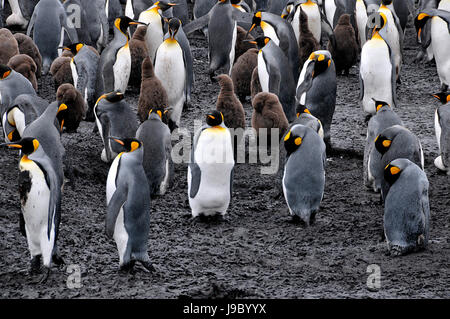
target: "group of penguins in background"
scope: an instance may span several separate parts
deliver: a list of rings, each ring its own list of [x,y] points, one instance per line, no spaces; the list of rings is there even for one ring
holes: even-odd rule
[[[426,248],[429,236],[428,180],[424,170],[424,158],[420,142],[396,114],[396,86],[401,83],[402,47],[408,17],[412,15],[421,47],[416,60],[430,61],[434,58],[441,85],[440,92],[433,95],[444,104],[436,109],[435,126],[440,155],[435,161],[436,168],[450,172],[450,95],[447,91],[450,80],[450,0],[322,0],[194,0],[194,20],[189,21],[186,0],[161,1],[143,0],[8,0],[12,13],[5,21],[7,27],[21,28],[27,32],[12,34],[8,28],[0,29],[0,86],[1,120],[7,147],[20,149],[19,173],[19,189],[21,201],[20,228],[27,240],[31,258],[31,272],[43,271],[42,282],[47,279],[52,263],[61,264],[57,243],[61,214],[61,199],[64,181],[64,149],[60,137],[63,132],[76,132],[81,120],[94,121],[105,146],[100,159],[111,164],[106,185],[106,234],[117,243],[120,269],[131,269],[137,260],[149,271],[153,270],[147,251],[151,197],[164,195],[170,185],[173,168],[171,157],[171,132],[178,128],[183,111],[188,110],[194,82],[193,61],[187,36],[197,30],[207,36],[210,78],[222,86],[215,109],[205,113],[206,124],[195,133],[187,172],[189,202],[193,216],[225,215],[230,202],[235,161],[235,143],[229,129],[245,128],[245,113],[241,102],[250,96],[254,108],[251,123],[257,134],[262,129],[277,129],[285,152],[282,187],[290,214],[308,225],[313,223],[324,194],[326,155],[331,149],[330,130],[336,102],[336,75],[349,74],[349,69],[359,61],[360,97],[362,108],[368,116],[367,141],[364,152],[364,180],[367,187],[381,193],[384,209],[384,231],[389,252],[395,256]],[[37,78],[50,72],[57,88],[56,101],[50,103],[37,95]],[[140,87],[138,107],[139,127],[135,116],[124,95],[129,86]],[[78,8],[78,25],[69,22],[72,8]]]

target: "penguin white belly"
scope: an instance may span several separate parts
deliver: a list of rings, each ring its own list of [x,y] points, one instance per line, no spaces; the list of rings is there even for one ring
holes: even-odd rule
[[[228,74],[231,78],[231,71],[234,63],[235,55],[235,47],[237,36],[237,23],[236,21],[234,27],[233,31],[232,46],[229,54],[230,62],[230,66],[228,72]]]
[[[263,21],[261,21],[261,24],[260,24],[264,34],[264,36],[268,37],[277,44],[278,47],[280,41],[277,34],[275,30],[270,24]]]
[[[294,215],[294,214],[291,209],[289,205],[287,194],[287,190],[285,186],[286,169],[286,164],[285,166],[283,175],[282,184],[283,192],[285,199],[287,205],[289,210],[290,215]]]
[[[317,4],[310,4],[306,3],[301,5],[301,6],[305,13],[308,17],[308,26],[311,32],[317,41],[320,42],[321,36],[321,21],[320,12],[318,7]]]
[[[134,12],[132,2],[131,0],[127,0],[126,3],[125,11],[125,15],[131,19],[134,19]]]
[[[435,131],[436,137],[439,150],[439,154],[441,149],[440,143],[441,135],[441,126],[439,122],[438,112],[438,108],[437,110],[436,108],[434,121]]]
[[[375,104],[372,98],[380,101],[384,101],[393,106],[393,99],[391,79],[392,66],[390,60],[388,47],[383,40],[373,39],[366,42],[362,50],[361,57],[360,73],[364,84],[364,93],[362,102],[364,111],[367,113],[376,114],[376,109]]]
[[[160,185],[159,191],[160,195],[164,195],[166,192],[169,185],[169,168],[170,170],[169,164],[169,160],[167,159],[165,163],[165,174],[163,179]]]
[[[106,0],[105,3],[105,13],[107,18],[109,18],[109,0]],[[132,16],[131,18],[133,18]]]
[[[270,78],[269,74],[267,70],[266,64],[263,57],[262,51],[261,50],[258,54],[258,75],[261,86],[263,92],[269,92],[269,78]]]
[[[124,219],[124,215],[123,206],[122,206],[117,217],[115,225],[113,238],[115,240],[119,255],[119,264],[122,265],[128,242],[129,235],[128,234],[125,228]]]
[[[124,94],[127,88],[131,70],[131,55],[130,50],[128,44],[118,50],[116,61],[113,66],[114,78],[114,90],[118,90]]]
[[[324,7],[326,16],[328,21],[331,26],[332,27],[334,28],[333,22],[336,9],[335,0],[325,0],[325,5]]]
[[[152,63],[155,61],[155,56],[159,46],[163,43],[164,37],[163,28],[162,30],[161,16],[157,13],[152,12],[154,11],[145,11],[140,14],[139,21],[141,22],[148,23],[147,31],[145,37],[145,41],[148,51],[149,56]]]
[[[73,58],[70,63],[71,70],[72,72],[73,84],[75,88],[77,88],[78,78],[78,76],[75,63],[74,64]]]
[[[366,26],[368,18],[366,8],[364,2],[361,0],[357,0],[356,5],[356,19],[360,42],[361,47],[365,44],[366,40],[366,34],[365,36],[366,30]]]
[[[300,30],[299,32],[300,20],[300,7],[298,7],[294,15],[293,19],[291,23],[293,28],[297,43],[299,42]]]
[[[121,155],[119,154],[113,161],[110,167],[107,178],[106,193],[106,199],[107,205],[108,205],[113,195],[116,190],[116,177],[118,172],[118,168]]]
[[[303,82],[305,78],[307,68],[309,64],[313,60],[309,60],[309,58],[304,64],[299,76],[299,78],[296,89],[297,90],[298,88]],[[308,92],[306,92],[301,95],[300,100],[299,102],[303,105],[305,105],[306,101],[306,93]]]
[[[231,172],[234,166],[234,161],[231,136],[228,130],[224,128],[211,128],[203,131],[199,137],[195,153],[195,159],[201,170],[201,179],[198,191],[194,198],[189,197],[189,201],[194,218],[200,214],[209,215],[213,215],[217,213],[225,214],[228,208],[231,197],[230,192]],[[189,168],[188,175],[189,187],[190,185],[191,173]]]
[[[175,121],[178,125],[180,121],[182,111],[185,100],[186,71],[184,63],[183,52],[177,41],[168,39],[161,44],[162,45],[158,48],[157,57],[155,64],[155,74],[161,82],[168,94],[168,99],[169,107],[171,110],[171,119]]]
[[[34,256],[41,254],[45,265],[49,265],[54,243],[54,231],[51,232],[50,241],[47,236],[48,226],[48,214],[50,198],[50,190],[46,182],[44,174],[36,163],[28,159],[21,159],[19,166],[20,172],[28,171],[31,182],[30,188],[26,196],[26,201],[21,200],[21,209],[25,222],[25,227],[28,245],[31,255]],[[53,224],[52,230],[54,230],[54,226]]]
[[[379,12],[384,12],[388,20],[386,28],[386,36],[385,40],[390,47],[394,56],[394,60],[396,69],[397,79],[399,75],[401,70],[402,54],[400,46],[400,36],[399,31],[396,27],[395,21],[392,14],[390,10],[379,8]]]
[[[448,30],[447,24],[439,17],[436,16],[432,18],[431,27],[431,34],[433,46],[433,51],[436,63],[437,70],[441,85],[443,84],[450,85],[450,34]]]

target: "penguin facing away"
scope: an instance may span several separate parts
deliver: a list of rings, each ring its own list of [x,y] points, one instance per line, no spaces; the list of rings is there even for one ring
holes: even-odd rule
[[[308,226],[314,223],[316,214],[323,198],[325,182],[326,148],[323,139],[311,128],[296,123],[288,132],[284,139],[284,146],[287,153],[282,183],[284,196],[289,209],[290,214],[304,222]]]
[[[384,231],[388,250],[392,256],[397,256],[406,254],[410,252],[426,249],[428,244],[429,236],[430,211],[428,193],[429,183],[425,173],[419,166],[407,159],[401,158],[389,163],[384,170],[384,178],[390,187],[385,200],[384,209]]]
[[[18,43],[19,51],[20,54],[26,54],[31,57],[34,61],[37,67],[36,75],[38,79],[39,78],[40,78],[42,71],[42,57],[40,53],[38,48],[30,37],[24,34],[20,33],[15,33],[14,36],[16,39]]]
[[[226,74],[222,74],[216,77],[221,88],[216,104],[216,109],[223,114],[224,118],[224,123],[227,128],[231,128],[235,129],[240,128],[245,129],[245,113],[242,105],[238,98],[234,92],[234,88],[232,79]]]
[[[252,126],[256,131],[259,136],[260,132],[260,129],[267,129],[267,133],[268,137],[267,141],[270,141],[271,131],[272,128],[278,128],[279,130],[278,138],[280,139],[285,133],[288,128],[289,124],[287,119],[284,113],[278,97],[274,94],[266,92],[260,92],[253,98],[252,102],[253,110],[251,122]]]
[[[51,160],[36,138],[26,137],[15,143],[3,144],[9,147],[20,149],[22,156],[19,163],[19,188],[21,200],[20,229],[27,238],[28,246],[31,256],[31,263],[30,272],[34,273],[38,271],[40,267],[41,258],[42,258],[44,269],[40,282],[44,283],[48,278],[52,261],[58,264],[64,263],[57,253],[57,241],[59,233],[59,227],[61,215],[61,196],[62,176],[58,176],[59,172],[54,166]]]
[[[255,48],[247,50],[243,55],[241,55],[233,66],[231,76],[236,94],[239,98],[241,102],[245,102],[246,97],[251,95],[251,80],[253,71],[257,65],[258,61],[258,49]]]
[[[435,166],[440,170],[446,172],[449,176],[450,172],[449,166],[450,168],[450,93],[442,93],[433,94],[434,97],[441,101],[442,105],[436,109],[435,114],[435,120],[434,124],[436,137],[439,149],[439,155],[434,161]]]
[[[173,171],[173,163],[171,157],[171,149],[172,151],[170,130],[167,125],[163,123],[163,114],[164,110],[158,109],[150,109],[148,119],[141,124],[136,133],[136,138],[142,142],[144,146],[143,164],[144,170],[146,174],[150,189],[150,194],[152,198],[158,195],[164,195],[166,192],[172,181]]]
[[[229,205],[232,195],[232,184],[234,163],[232,141],[231,135],[229,131],[225,126],[223,122],[223,116],[220,112],[213,110],[206,115],[206,124],[195,134],[191,152],[191,159],[188,168],[188,188],[189,202],[192,212],[192,217],[205,216],[225,215]]]
[[[150,192],[143,166],[143,147],[141,142],[134,138],[121,138],[108,136],[106,138],[119,145],[125,150],[116,157],[111,165],[107,178],[106,193],[107,200],[106,231],[107,236],[114,239],[116,243],[119,255],[119,266],[121,271],[128,271],[132,269],[136,261],[140,262],[144,268],[151,272],[155,270],[150,261],[147,250],[148,237],[150,225]]]

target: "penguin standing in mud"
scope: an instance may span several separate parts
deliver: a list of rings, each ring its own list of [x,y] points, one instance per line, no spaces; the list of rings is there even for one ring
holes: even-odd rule
[[[389,186],[389,191],[386,197],[384,207],[384,229],[388,250],[392,256],[397,256],[404,255],[410,252],[422,250],[427,248],[429,237],[430,212],[428,192],[429,187],[429,183],[425,173],[419,166],[407,159],[401,158],[389,163],[384,170],[384,178]]]
[[[162,109],[151,109],[148,114],[148,119],[141,124],[136,133],[136,138],[142,142],[144,147],[143,161],[143,165],[147,178],[150,189],[150,194],[153,198],[157,195],[164,195],[171,183],[173,172],[173,165],[171,157],[171,149],[172,151],[170,130],[167,125],[163,123],[162,119],[164,110]]]
[[[183,49],[177,40],[176,35],[181,25],[180,20],[176,18],[172,18],[169,22],[169,29],[168,36],[160,46],[157,51],[154,68],[155,74],[161,82],[167,93],[168,99],[168,107],[170,115],[170,118],[178,127],[180,122],[182,110],[184,105],[187,100],[187,92],[186,88],[189,84],[188,69],[185,61]]]
[[[70,50],[74,56],[70,63],[73,82],[74,86],[82,95],[88,108],[86,116],[86,121],[94,121],[93,107],[95,106],[96,98],[101,92],[97,92],[96,82],[97,72],[99,66],[100,56],[87,46],[81,43],[75,43],[63,49]]]
[[[71,63],[73,56],[70,51],[63,51],[62,55],[54,60],[50,68],[50,73],[52,77],[54,84],[55,90],[61,85],[65,83],[69,83],[73,85],[73,79],[72,74]]]
[[[379,192],[381,188],[381,181],[379,178],[376,182],[374,176],[380,170],[381,160],[381,155],[378,151],[374,150],[375,146],[374,141],[377,136],[385,129],[395,125],[403,126],[403,122],[387,103],[382,101],[375,101],[377,113],[371,117],[368,124],[366,142],[364,152],[364,159],[363,163],[364,171],[364,183],[367,188],[371,189],[375,192]]]
[[[439,149],[439,155],[434,161],[435,166],[440,170],[446,172],[450,175],[450,112],[450,93],[438,93],[433,95],[436,98],[440,101],[443,105],[437,108],[435,112],[435,132],[438,145]]]
[[[379,169],[373,172],[374,182],[376,186],[381,185],[382,198],[385,199],[388,191],[388,185],[383,177],[383,168],[392,161],[399,158],[405,158],[410,160],[419,166],[423,171],[424,167],[424,157],[422,147],[419,139],[410,130],[398,125],[394,125],[383,130],[375,139],[375,149],[381,154],[380,164],[375,163],[376,157],[375,156],[371,158],[374,163],[374,167]]]
[[[353,28],[350,22],[350,14],[343,14],[339,19],[334,31],[336,39],[335,45],[334,47],[330,41],[328,45],[328,49],[332,55],[333,59],[336,68],[336,72],[339,76],[343,71],[345,75],[349,76],[349,70],[352,66],[356,64],[358,56],[359,51],[355,33]]]
[[[297,86],[296,97],[296,105],[300,104],[306,106],[311,113],[321,121],[324,131],[324,140],[327,145],[327,149],[331,147],[331,126],[336,103],[336,93],[337,89],[336,74],[334,62],[329,51],[323,50],[312,52],[309,59],[305,63],[301,72]]]
[[[257,65],[258,61],[258,50],[255,48],[253,48],[248,50],[242,55],[238,58],[232,69],[231,76],[236,94],[239,98],[241,102],[245,102],[246,97],[251,95],[250,85],[253,71]]]
[[[19,163],[19,187],[21,203],[20,222],[20,227],[22,234],[26,236],[31,257],[31,263],[30,272],[34,273],[40,270],[41,257],[44,266],[43,275],[40,281],[43,284],[48,278],[52,261],[56,264],[64,263],[57,253],[57,241],[59,233],[59,227],[61,215],[61,190],[63,177],[56,168],[41,144],[38,139],[31,137],[24,137],[19,141],[14,143],[6,144],[6,146],[20,149],[22,156]]]
[[[265,12],[256,12],[253,17],[252,21],[252,25],[248,32],[251,32],[256,26],[260,26],[265,36],[271,39],[282,51],[287,58],[289,63],[291,72],[295,82],[298,78],[299,66],[298,55],[298,42],[292,25],[279,16]]]
[[[271,134],[272,128],[278,129],[278,139],[280,139],[285,133],[289,126],[289,124],[282,107],[277,96],[274,94],[266,92],[261,92],[256,94],[252,101],[253,111],[251,121],[252,128],[256,130],[257,135],[260,135],[260,129],[267,129],[267,141],[271,141]]]
[[[289,64],[287,58],[278,46],[268,37],[260,36],[254,42],[260,50],[258,54],[258,75],[261,86],[263,92],[269,92],[277,95],[283,107],[287,119],[290,122],[295,119],[295,85],[294,80],[289,68]]]
[[[234,92],[234,88],[233,83],[230,77],[226,74],[222,74],[216,77],[221,88],[216,104],[216,109],[223,114],[224,118],[224,123],[227,128],[231,128],[235,129],[240,128],[245,129],[245,113],[242,104]]]
[[[145,37],[145,41],[147,46],[148,52],[150,58],[152,63],[155,63],[155,58],[156,52],[158,48],[164,40],[164,19],[161,14],[176,4],[168,3],[164,1],[157,1],[147,10],[142,12],[139,16],[138,22],[139,21],[147,25],[147,31]]]
[[[284,139],[284,147],[287,153],[282,182],[284,195],[291,215],[297,219],[301,219],[307,226],[311,225],[314,221],[324,194],[325,182],[326,148],[324,141],[313,129],[302,125],[294,125],[286,135]]]
[[[118,136],[130,138],[135,136],[137,128],[136,116],[135,115],[128,104],[123,100],[124,96],[120,91],[115,91],[101,96],[94,107],[94,113],[98,130],[103,141],[104,147],[101,156],[102,161],[107,162],[111,162],[120,151],[120,146],[108,139],[108,136]]]
[[[362,102],[363,111],[369,116],[376,113],[376,108],[374,100],[384,101],[392,107],[396,107],[396,71],[393,53],[385,39],[386,25],[388,20],[382,11],[379,15],[381,25],[376,25],[373,30],[372,38],[366,42],[362,49],[361,56],[359,76],[360,86],[360,95],[359,97]]]
[[[27,30],[27,36],[30,36],[32,29],[33,31],[33,39],[40,51],[43,61],[43,75],[47,74],[53,61],[58,57],[58,50],[63,44],[64,36],[64,32],[67,32],[71,42],[74,43],[78,42],[78,37],[75,29],[68,25],[68,19],[63,5],[57,0],[42,0],[36,5]]]
[[[155,109],[164,110],[169,104],[166,90],[165,89],[160,80],[156,77],[152,63],[149,57],[146,57],[142,64],[142,78],[139,98],[138,103],[138,116],[141,122],[143,122],[148,119],[150,109]]]
[[[188,188],[189,204],[194,218],[198,216],[212,216],[219,215],[224,216],[227,211],[232,195],[233,168],[235,163],[233,155],[232,137],[229,131],[223,123],[224,119],[220,112],[213,110],[206,115],[206,124],[195,134],[190,157],[191,159],[188,168]]]
[[[150,198],[150,192],[143,166],[143,158],[144,150],[141,142],[134,138],[126,138],[112,137],[108,136],[107,138],[124,149],[114,160],[110,168],[107,179],[106,191],[107,203],[106,226],[106,233],[109,238],[114,238],[116,243],[119,255],[119,266],[121,271],[129,271],[133,269],[136,261],[140,262],[144,268],[151,272],[155,270],[150,261],[147,250],[150,225],[150,211],[151,207]]]
[[[446,92],[450,84],[450,57],[449,53],[450,47],[450,1],[445,0],[440,3],[438,9],[434,9],[422,10],[415,19],[415,25],[418,32],[418,38],[420,38],[421,32],[428,20],[431,19],[431,35],[432,51],[436,62],[436,66],[441,85],[441,91]],[[446,10],[439,8],[448,8]]]
[[[127,88],[131,70],[131,55],[129,45],[129,38],[127,30],[130,25],[141,25],[143,23],[132,20],[127,17],[124,16],[116,18],[114,25],[114,38],[103,51],[100,58],[98,71],[97,74],[97,92],[101,93],[105,92],[109,92],[117,90],[125,94]]]
[[[298,103],[296,110],[296,115],[297,117],[290,127],[292,128],[294,125],[299,124],[303,125],[312,129],[323,139],[324,137],[324,132],[322,124],[320,120],[313,115],[311,113],[307,107]]]
[[[82,119],[84,118],[86,112],[85,101],[81,93],[71,84],[66,83],[59,87],[56,94],[56,98],[59,103],[63,103],[67,105],[67,109],[62,111],[58,113],[57,117],[60,124],[61,133],[65,126],[67,133],[72,133],[76,132]]]

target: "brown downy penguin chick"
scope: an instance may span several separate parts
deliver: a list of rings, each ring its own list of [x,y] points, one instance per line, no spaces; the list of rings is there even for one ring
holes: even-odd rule
[[[251,83],[250,87],[251,93],[251,97],[252,101],[258,93],[262,92],[262,88],[259,80],[258,69],[258,67],[256,66],[253,71],[251,79]]]
[[[76,132],[82,119],[84,118],[86,112],[86,108],[84,99],[81,93],[71,84],[66,83],[59,86],[56,94],[56,98],[59,103],[63,103],[67,105],[67,109],[62,111],[58,113],[57,117],[59,121],[61,129],[65,127],[67,133],[72,133]]]
[[[300,11],[299,36],[299,64],[300,68],[299,72],[301,72],[304,64],[308,59],[312,52],[319,50],[320,46],[318,42],[312,33],[309,29],[308,24],[308,17],[304,11],[300,7]]]
[[[237,26],[237,35],[235,47],[235,57],[234,62],[236,62],[238,58],[248,50],[252,48],[256,48],[256,45],[244,40],[254,40],[254,37],[249,34],[246,38],[247,32],[247,31],[242,28],[243,27]]]
[[[252,103],[254,109],[253,111],[251,123],[252,123],[252,127],[256,130],[259,136],[259,129],[263,128],[267,128],[268,140],[270,142],[271,128],[279,128],[279,139],[283,136],[287,129],[289,125],[288,121],[286,117],[281,104],[276,94],[265,92],[261,92],[256,95],[253,100]]]
[[[241,55],[233,66],[231,73],[231,78],[233,82],[236,95],[238,96],[241,102],[245,101],[246,97],[251,95],[251,82],[253,71],[257,66],[258,62],[258,49],[253,48],[246,51],[245,53]]]
[[[148,56],[148,52],[145,41],[145,37],[147,28],[142,26],[137,28],[133,35],[132,39],[130,40],[129,44],[131,55],[131,73],[129,81],[129,85],[134,87],[139,88],[141,84],[142,64],[143,60]]]
[[[12,57],[9,61],[7,65],[8,66],[17,72],[22,74],[26,78],[30,81],[34,89],[37,91],[38,88],[36,75],[37,67],[35,63],[32,58],[25,54],[19,54]]]
[[[328,45],[328,49],[332,55],[332,57],[335,63],[336,70],[336,74],[341,74],[343,70],[345,75],[349,75],[349,69],[357,62],[358,52],[358,44],[356,40],[356,36],[353,27],[350,22],[350,14],[343,14],[339,19],[337,24],[334,30],[336,41],[336,47],[333,47],[330,42]]]
[[[155,74],[153,65],[149,57],[146,57],[142,63],[142,77],[139,100],[138,103],[138,116],[141,122],[147,120],[150,109],[155,109],[163,110],[167,107],[168,103],[168,99],[166,91],[162,84]]]
[[[55,86],[55,90],[64,83],[68,83],[73,84],[72,72],[71,68],[70,63],[73,57],[73,55],[70,51],[64,50],[61,56],[54,60],[51,66],[50,70],[50,74],[52,74]]]
[[[222,112],[224,117],[224,121],[225,125],[229,128],[245,128],[245,113],[243,107],[241,103],[234,92],[234,87],[232,79],[226,74],[221,74],[216,77],[221,88],[216,104],[217,111]]]
[[[19,53],[21,54],[25,54],[32,58],[36,65],[37,69],[36,73],[36,77],[39,78],[41,77],[42,69],[42,57],[37,46],[36,45],[30,37],[24,34],[20,33],[15,33],[14,36],[17,41],[18,45]]]
[[[10,30],[5,28],[1,28],[3,29],[0,29],[0,64],[6,65],[10,59],[12,57],[18,54],[19,54],[19,50],[17,41],[14,37]]]

